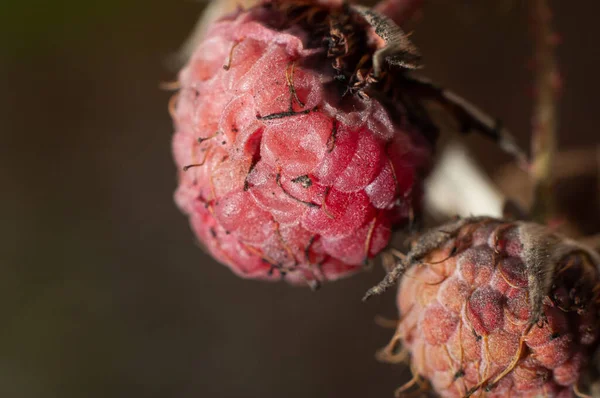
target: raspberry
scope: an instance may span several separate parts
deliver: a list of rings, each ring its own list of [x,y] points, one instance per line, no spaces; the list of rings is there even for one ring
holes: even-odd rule
[[[404,262],[408,269],[399,288],[397,302],[401,317],[394,340],[382,352],[382,359],[393,361],[410,353],[415,380],[426,379],[441,397],[463,397],[478,394],[489,397],[571,397],[585,366],[598,343],[599,295],[599,260],[596,254],[536,224],[504,221],[486,218],[475,218],[452,223],[426,234],[416,244]],[[400,341],[405,352],[396,352]]]
[[[180,91],[171,106],[176,130],[173,141],[174,156],[180,169],[175,201],[189,219],[197,238],[215,258],[244,278],[274,279],[283,278],[293,283],[333,280],[357,271],[388,244],[392,228],[405,223],[419,206],[422,175],[427,171],[432,143],[407,116],[406,108],[391,92],[389,63],[378,64],[373,56],[386,45],[384,39],[374,40],[375,34],[365,17],[338,2],[288,2],[265,2],[247,10],[241,10],[213,24],[180,75]]]

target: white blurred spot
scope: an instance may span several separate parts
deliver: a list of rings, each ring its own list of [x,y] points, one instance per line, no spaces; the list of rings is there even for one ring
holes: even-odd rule
[[[464,217],[486,215],[496,217],[501,217],[505,198],[488,177],[472,159],[464,146],[458,143],[453,143],[445,149],[437,166],[426,183],[426,209],[435,215],[450,217],[457,215]]]

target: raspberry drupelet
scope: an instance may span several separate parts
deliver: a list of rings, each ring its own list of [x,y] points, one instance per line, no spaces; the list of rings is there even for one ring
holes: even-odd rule
[[[435,229],[418,240],[400,267],[405,271],[398,291],[397,302],[401,318],[394,338],[379,355],[384,361],[395,362],[410,357],[413,380],[397,391],[401,393],[419,383],[428,382],[440,397],[571,397],[578,394],[580,379],[598,344],[598,331],[600,287],[599,259],[596,253],[539,225],[525,222],[509,222],[486,218],[476,218],[458,221]]]
[[[389,80],[373,78],[373,54],[384,45],[368,36],[369,25],[360,14],[338,5],[322,5],[318,3],[268,2],[233,14],[215,23],[180,74],[181,89],[173,103],[172,113],[176,128],[173,145],[176,162],[180,168],[176,202],[188,216],[196,236],[212,255],[242,277],[316,283],[325,280],[334,280],[359,270],[387,245],[393,228],[406,222],[419,206],[422,179],[428,168],[432,142],[406,117],[405,106],[390,95]],[[389,67],[382,65],[382,77]]]

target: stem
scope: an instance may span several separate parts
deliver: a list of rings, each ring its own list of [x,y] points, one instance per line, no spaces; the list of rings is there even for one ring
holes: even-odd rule
[[[536,100],[534,107],[532,140],[533,162],[531,168],[531,173],[534,183],[534,201],[532,211],[532,218],[539,222],[546,223],[551,220],[555,209],[553,186],[554,182],[552,172],[557,143],[557,105],[560,88],[560,78],[555,54],[556,40],[551,24],[552,14],[547,0],[531,0],[536,72],[535,84]]]

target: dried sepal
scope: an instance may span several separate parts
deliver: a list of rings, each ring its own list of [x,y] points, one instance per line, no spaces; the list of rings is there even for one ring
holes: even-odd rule
[[[378,78],[381,72],[384,61],[391,66],[395,66],[406,69],[417,69],[421,67],[421,55],[417,48],[409,39],[407,34],[389,18],[367,7],[355,5],[351,8],[364,18],[370,25],[376,34],[385,44],[373,54],[374,77]]]

